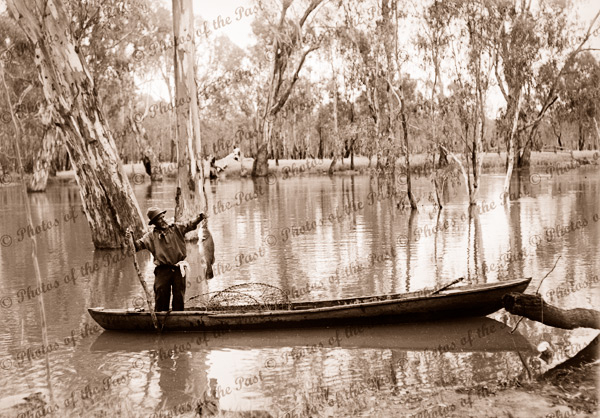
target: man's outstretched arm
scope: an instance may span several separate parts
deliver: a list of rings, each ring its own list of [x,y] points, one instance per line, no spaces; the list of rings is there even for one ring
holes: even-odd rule
[[[193,230],[197,228],[198,225],[205,217],[204,213],[201,212],[196,218],[188,222],[183,225],[184,229],[184,234]]]

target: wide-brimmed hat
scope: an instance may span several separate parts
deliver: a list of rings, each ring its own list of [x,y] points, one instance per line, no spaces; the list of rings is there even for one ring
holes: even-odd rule
[[[166,212],[166,210],[161,210],[160,208],[156,207],[152,207],[147,210],[147,216],[149,219],[149,225],[152,225],[155,220],[159,215],[167,213]]]

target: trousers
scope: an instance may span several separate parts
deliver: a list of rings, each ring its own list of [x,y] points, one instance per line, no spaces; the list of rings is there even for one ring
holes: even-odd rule
[[[183,278],[179,267],[168,265],[161,265],[156,267],[154,271],[155,277],[154,287],[155,299],[155,311],[168,311],[171,299],[171,292],[173,293],[172,308],[173,311],[184,311],[184,301],[186,286],[185,278]]]

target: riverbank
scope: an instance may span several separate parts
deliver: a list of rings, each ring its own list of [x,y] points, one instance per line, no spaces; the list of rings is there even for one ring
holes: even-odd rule
[[[531,161],[531,168],[539,170],[551,167],[566,169],[587,165],[600,165],[600,153],[596,151],[574,151],[572,152],[532,152]],[[269,173],[280,176],[290,175],[295,176],[299,174],[313,174],[317,175],[327,174],[332,160],[327,158],[321,160],[309,158],[302,160],[296,160],[282,159],[276,164],[275,160],[269,160]],[[354,160],[354,169],[350,168],[350,157],[338,162],[334,168],[334,174],[365,174],[376,167],[376,158],[372,159],[370,165],[368,157],[356,156]],[[505,171],[506,152],[501,153],[484,153],[482,166],[483,172],[500,171]],[[253,159],[245,157],[243,165],[237,162],[229,165],[221,175],[221,177],[231,177],[235,178],[249,176],[252,168]],[[431,171],[432,163],[430,156],[425,154],[418,154],[410,157],[411,173],[424,175]],[[142,163],[124,165],[128,175],[146,175]],[[176,178],[176,165],[172,163],[162,163],[161,167],[167,178]],[[204,165],[207,173],[208,166]]]
[[[590,364],[553,382],[522,381],[515,379],[482,385],[463,386],[450,385],[433,393],[416,393],[406,390],[399,390],[391,394],[383,391],[371,390],[355,398],[356,405],[349,405],[349,410],[361,406],[372,416],[387,416],[411,418],[439,417],[448,418],[521,418],[596,417],[598,409],[598,396],[596,378],[600,369],[598,364]]]
[[[570,151],[568,152],[532,152],[531,161],[531,168],[538,171],[543,170],[551,174],[549,170],[557,171],[566,170],[587,165],[600,165],[600,151]],[[327,158],[321,160],[309,158],[301,160],[279,160],[277,165],[274,160],[269,160],[269,173],[278,176],[306,174],[319,175],[327,174],[332,160]],[[354,159],[354,169],[350,169],[350,158],[340,159],[334,168],[334,174],[364,174],[375,168],[377,158],[372,158],[371,163],[367,157],[357,155]],[[230,165],[220,174],[220,178],[237,178],[250,176],[253,162],[253,158],[245,158],[243,164],[236,162]],[[482,166],[483,172],[496,172],[505,170],[506,152],[500,153],[486,153],[482,154],[483,161]],[[425,175],[432,171],[432,162],[430,156],[425,154],[419,154],[410,156],[411,173],[418,175]],[[136,185],[149,181],[142,163],[124,164],[124,170],[129,177]],[[160,167],[166,178],[176,178],[176,164],[163,162]],[[6,173],[0,179],[0,187],[9,185],[19,180],[19,175],[15,173]],[[61,180],[76,179],[74,170],[57,172],[55,178]],[[205,173],[209,172],[209,165],[205,162]]]

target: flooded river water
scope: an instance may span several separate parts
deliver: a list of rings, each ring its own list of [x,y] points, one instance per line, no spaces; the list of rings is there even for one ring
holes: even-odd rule
[[[436,394],[441,386],[467,389],[511,380],[525,372],[521,357],[527,362],[539,342],[548,341],[560,359],[593,338],[591,330],[561,331],[525,319],[514,335],[508,332],[517,320],[503,310],[484,319],[419,324],[195,334],[136,335],[101,331],[88,314],[87,307],[132,308],[142,305],[142,293],[131,259],[116,251],[95,251],[75,183],[54,181],[45,193],[29,195],[34,225],[28,225],[22,194],[16,185],[0,188],[0,312],[3,318],[0,334],[0,413],[4,416],[193,416],[194,404],[208,390],[220,411],[255,411],[255,416],[385,416],[386,402],[405,403],[408,416],[420,416],[443,403]],[[186,297],[221,290],[240,283],[263,283],[278,287],[295,300],[317,300],[433,289],[465,276],[463,284],[488,282],[532,276],[531,294],[561,255],[561,259],[539,290],[547,301],[563,308],[598,306],[600,233],[600,173],[597,168],[577,168],[559,176],[527,175],[520,183],[521,197],[506,204],[501,198],[502,174],[483,177],[478,206],[470,215],[463,187],[448,191],[449,202],[439,216],[429,200],[431,181],[417,178],[415,186],[420,206],[418,214],[397,208],[387,196],[379,194],[370,176],[303,176],[254,181],[248,179],[224,180],[208,185],[209,224],[216,246],[215,278],[205,284],[199,279],[200,263],[197,244],[188,243],[188,259],[192,267]],[[174,182],[133,186],[143,214],[150,205],[168,208],[167,217],[173,217]],[[38,288],[33,264],[31,236],[36,236],[43,289]],[[148,284],[153,284],[152,259],[146,251],[137,254]]]

